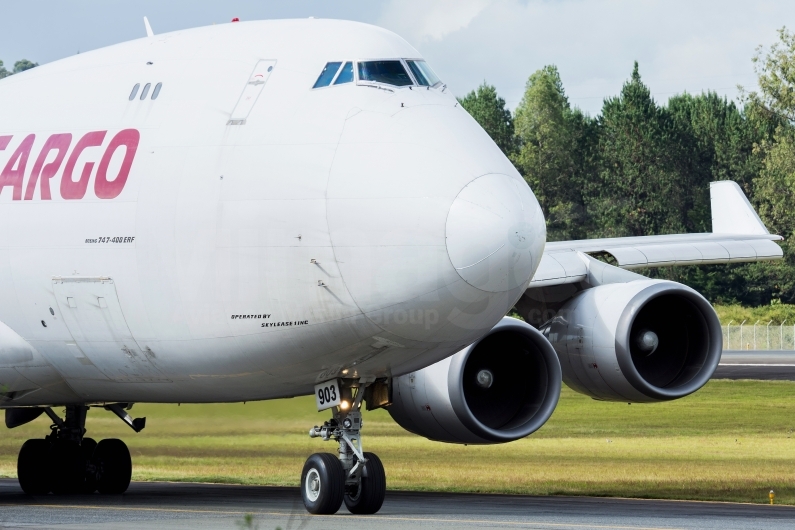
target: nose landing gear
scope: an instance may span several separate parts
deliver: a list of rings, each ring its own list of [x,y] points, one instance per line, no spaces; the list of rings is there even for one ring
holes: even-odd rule
[[[85,436],[85,423],[88,407],[80,405],[66,406],[65,419],[61,419],[48,407],[43,410],[53,421],[50,434],[43,439],[30,439],[23,444],[18,457],[18,477],[20,485],[24,492],[31,495],[89,493],[96,491],[105,494],[121,494],[128,488],[131,477],[132,465],[129,451],[125,443],[117,439],[105,439],[98,442]],[[135,420],[142,430],[145,418]],[[109,408],[120,415],[115,409]]]
[[[351,396],[354,390],[358,391],[352,404],[344,399],[339,405],[333,408],[333,417],[320,427],[316,426],[309,430],[310,437],[319,437],[326,441],[333,439],[339,444],[339,458],[329,453],[315,453],[308,458],[304,466],[301,478],[301,492],[306,509],[313,514],[335,514],[344,502],[350,512],[356,514],[374,514],[381,508],[385,497],[386,487],[385,470],[379,458],[373,453],[362,451],[361,432],[363,425],[361,414],[362,399],[364,395],[365,385],[356,383],[346,387],[343,382],[340,389],[341,394]]]

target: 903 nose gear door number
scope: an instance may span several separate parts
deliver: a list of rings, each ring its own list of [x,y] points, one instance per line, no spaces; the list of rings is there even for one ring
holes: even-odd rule
[[[341,401],[339,382],[336,380],[332,380],[316,385],[315,386],[315,396],[318,411],[322,411],[330,408],[339,405]]]

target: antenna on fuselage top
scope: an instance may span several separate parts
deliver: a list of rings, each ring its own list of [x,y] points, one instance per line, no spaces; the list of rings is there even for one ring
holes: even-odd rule
[[[147,17],[145,16],[143,17],[146,31],[147,37],[153,37],[154,35],[150,24]]]

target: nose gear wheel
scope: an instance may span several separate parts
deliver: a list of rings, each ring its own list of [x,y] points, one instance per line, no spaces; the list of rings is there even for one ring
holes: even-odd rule
[[[338,511],[343,501],[345,473],[340,460],[330,453],[315,453],[308,458],[304,466],[301,480],[303,501],[308,511],[313,514],[333,514]]]
[[[386,486],[385,471],[381,460],[374,453],[364,452],[366,460],[359,484],[347,487],[344,499],[345,505],[352,514],[373,514],[379,511],[384,501]]]

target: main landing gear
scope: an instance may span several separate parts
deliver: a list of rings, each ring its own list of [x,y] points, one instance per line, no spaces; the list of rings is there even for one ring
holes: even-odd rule
[[[20,485],[24,492],[31,495],[90,493],[97,491],[104,494],[120,494],[126,491],[130,483],[132,467],[130,453],[125,443],[117,439],[104,439],[98,442],[85,436],[85,421],[89,406],[71,405],[66,407],[66,418],[62,419],[48,407],[43,410],[53,421],[50,434],[42,439],[30,439],[23,444],[18,457],[18,477]],[[132,419],[120,404],[105,406],[138,432],[145,427],[145,418]]]
[[[314,426],[309,432],[310,437],[319,437],[326,441],[332,439],[339,443],[339,458],[330,453],[316,453],[310,456],[305,463],[301,477],[301,492],[306,509],[313,514],[335,514],[344,502],[350,512],[356,514],[374,514],[381,508],[385,497],[386,481],[384,468],[379,458],[373,453],[362,451],[361,436],[360,432],[363,425],[361,411],[362,399],[365,393],[364,385],[356,383],[346,386],[344,382],[339,390],[343,397],[339,405],[333,408],[333,418],[321,427]],[[354,399],[351,399],[354,390],[357,391]]]

